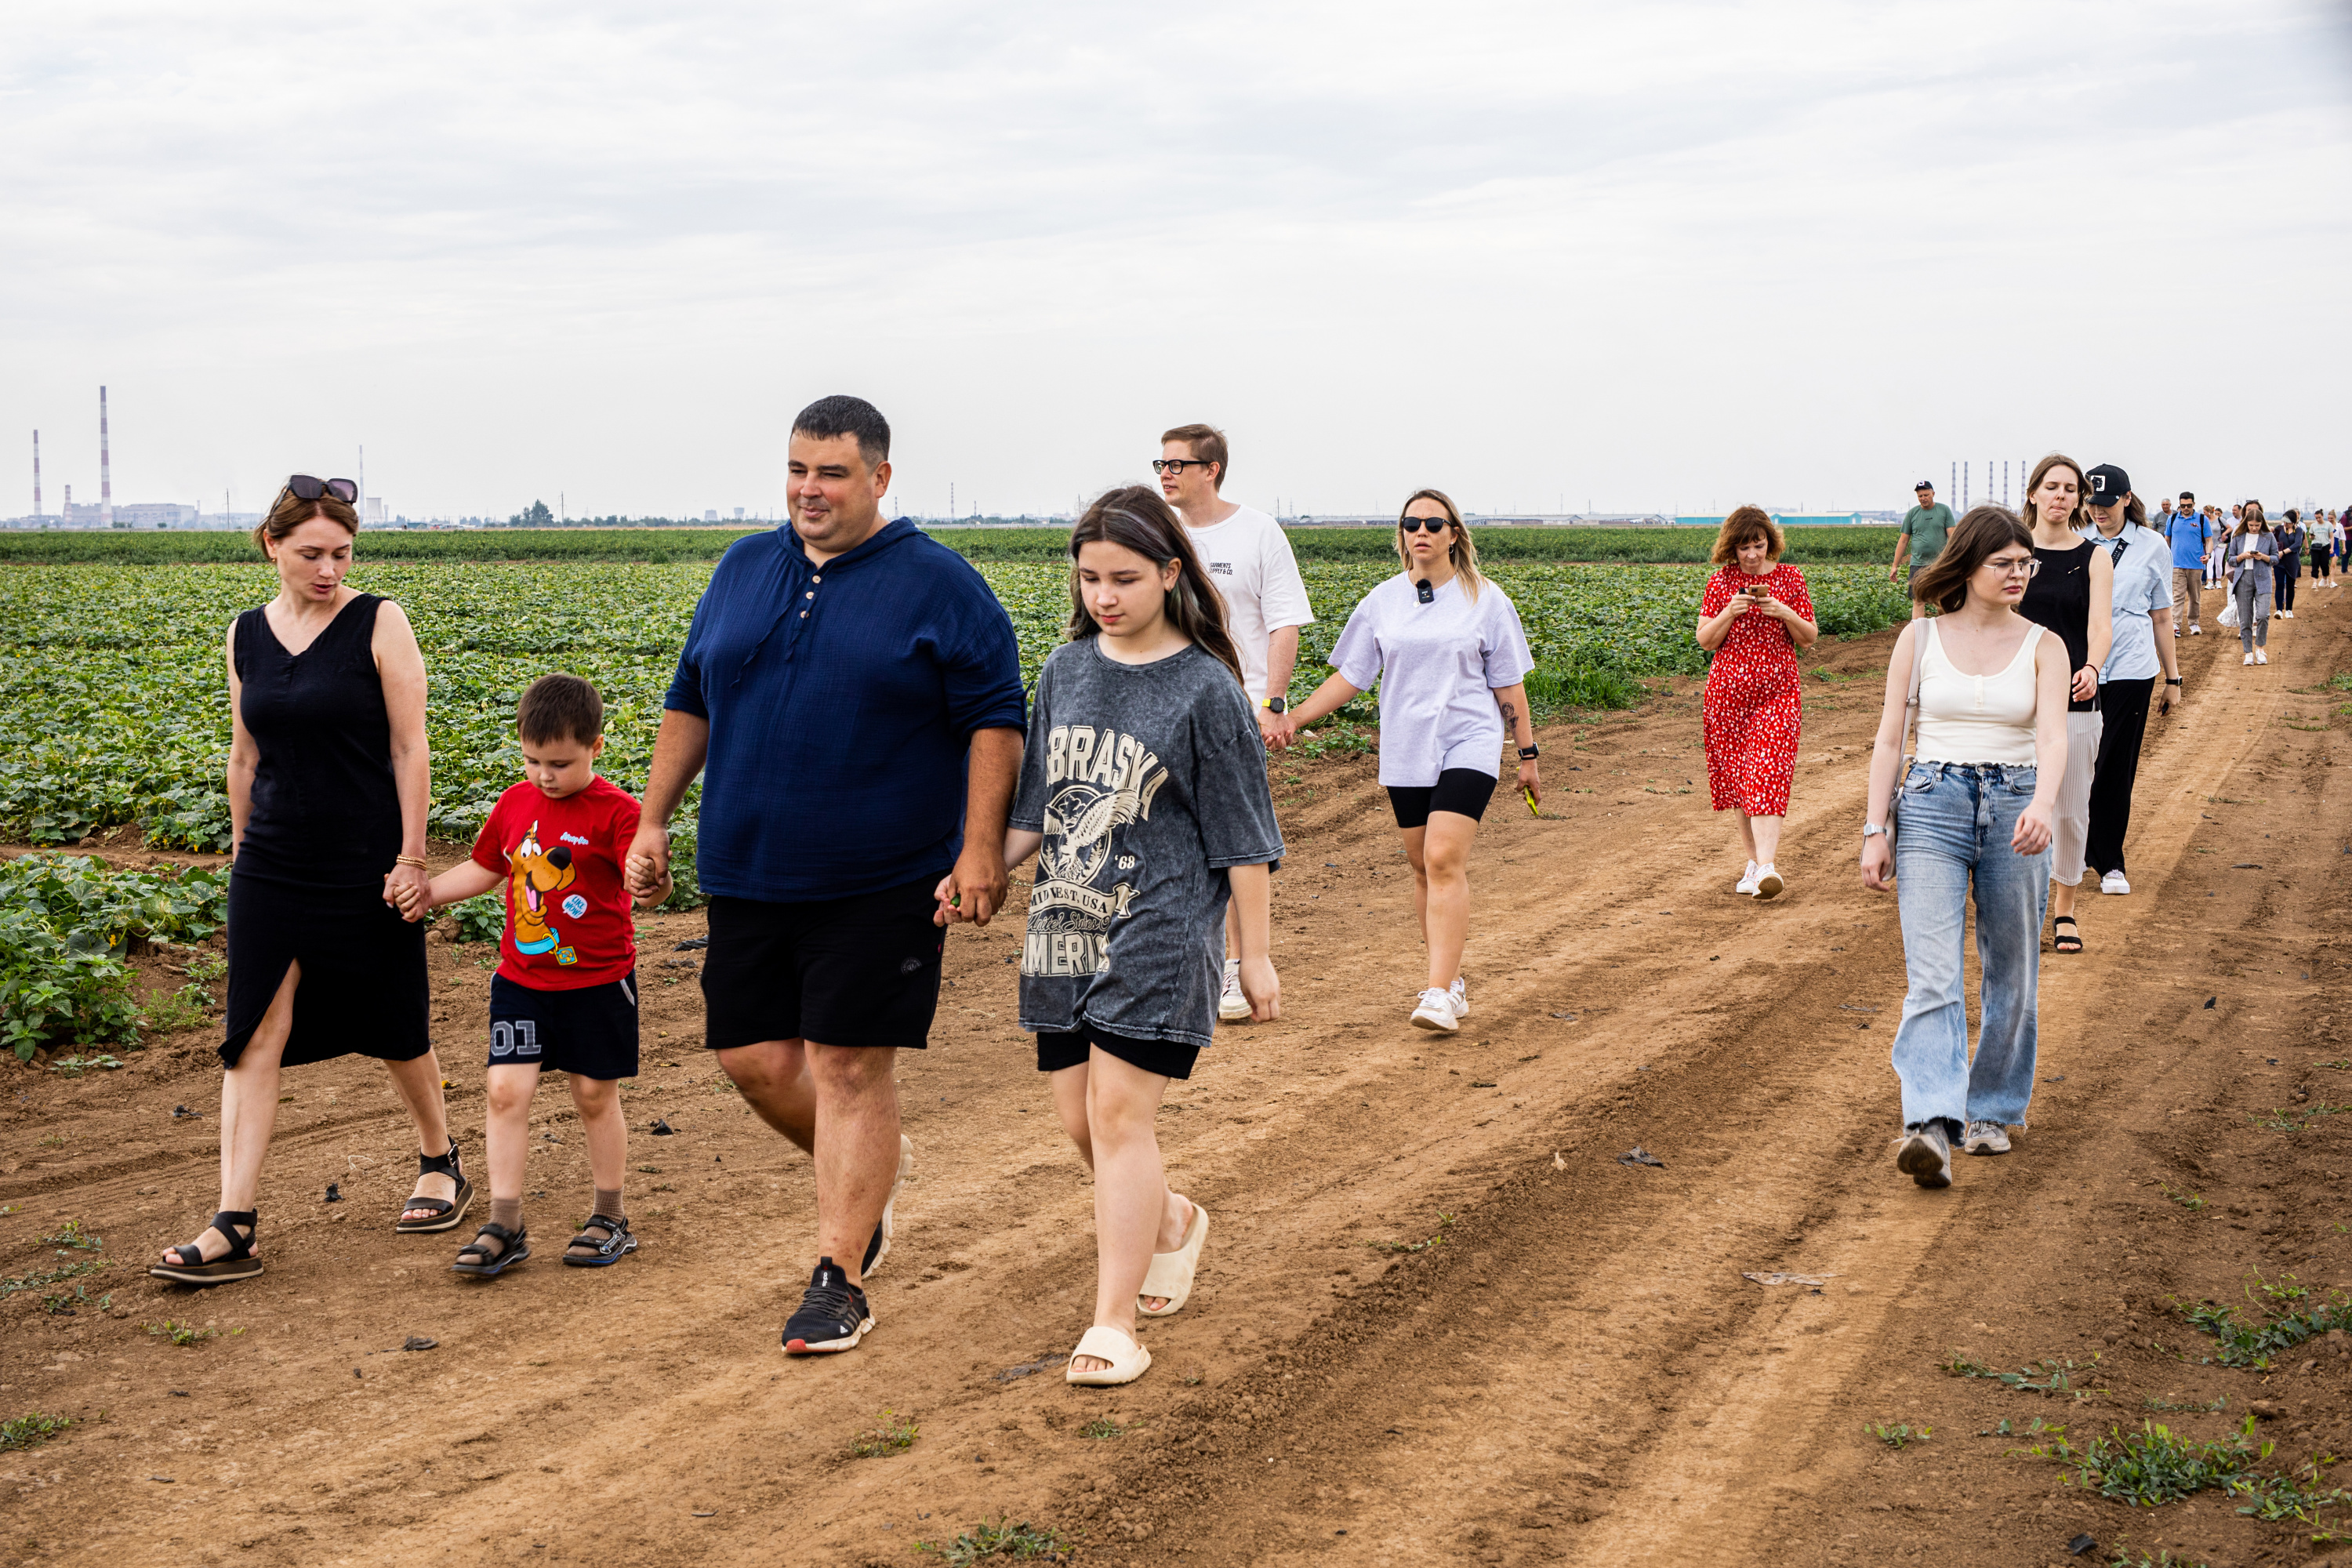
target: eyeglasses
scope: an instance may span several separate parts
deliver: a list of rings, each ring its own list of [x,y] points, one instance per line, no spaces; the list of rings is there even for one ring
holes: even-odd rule
[[[1418,532],[1425,527],[1432,534],[1441,532],[1451,525],[1449,518],[1433,518],[1429,519],[1408,517],[1402,520],[1399,526],[1405,533]]]
[[[1156,474],[1172,472],[1180,476],[1189,467],[1208,467],[1208,459],[1154,459],[1150,465]]]
[[[285,487],[300,500],[314,501],[330,493],[346,504],[355,504],[358,493],[357,487],[352,479],[340,478],[322,480],[312,476],[298,474],[289,476]]]
[[[2029,579],[2037,574],[2042,563],[2037,557],[2027,557],[2022,559],[2005,562],[1995,560],[1988,560],[1982,563],[1984,567],[2009,576],[2021,575]]]

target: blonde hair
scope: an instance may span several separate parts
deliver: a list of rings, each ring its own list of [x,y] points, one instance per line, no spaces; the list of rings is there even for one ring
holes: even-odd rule
[[[1474,603],[1477,599],[1483,581],[1477,568],[1475,545],[1457,507],[1444,492],[1434,489],[1423,489],[1412,493],[1401,509],[1394,542],[1397,555],[1408,574],[1413,564],[1405,544],[1402,522],[1413,503],[1425,500],[1435,500],[1444,510],[1454,538],[1448,547],[1448,557],[1464,584],[1464,592]]]

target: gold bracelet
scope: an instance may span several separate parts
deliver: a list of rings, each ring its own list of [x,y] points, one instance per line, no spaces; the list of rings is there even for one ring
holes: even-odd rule
[[[396,857],[396,865],[414,867],[422,869],[427,867],[427,861],[422,857],[401,855]]]

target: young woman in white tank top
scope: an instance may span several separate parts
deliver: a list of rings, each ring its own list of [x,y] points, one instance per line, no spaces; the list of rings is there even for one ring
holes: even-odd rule
[[[1911,622],[1895,645],[1870,775],[1861,870],[1864,886],[1883,892],[1895,880],[1909,983],[1892,1056],[1902,1088],[1904,1133],[1897,1139],[1896,1168],[1924,1187],[1948,1186],[1953,1142],[1978,1155],[2009,1152],[2008,1126],[2023,1127],[2038,1050],[2038,969],[2056,800],[2066,766],[2070,661],[2065,645],[2015,610],[2037,565],[2031,531],[2004,508],[1974,508],[1913,584],[1914,595],[1943,614]],[[1966,923],[1974,898],[1983,998],[1978,1049],[1969,1057],[1964,982]],[[1916,760],[1903,759],[1916,658],[1919,676]]]

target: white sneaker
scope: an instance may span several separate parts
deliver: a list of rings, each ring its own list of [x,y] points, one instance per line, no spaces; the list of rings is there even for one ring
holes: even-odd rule
[[[1949,1187],[1951,1181],[1950,1148],[1947,1133],[1938,1122],[1908,1129],[1895,1142],[1897,1171],[1911,1177],[1919,1186],[1930,1188]]]
[[[2249,667],[2254,663],[2254,655],[2251,652],[2247,652],[2241,662]]]
[[[2259,665],[2267,665],[2266,649],[2257,648],[2254,653],[2253,658],[2254,662]]]
[[[1777,897],[1784,889],[1785,882],[1773,865],[1768,864],[1759,868],[1754,892],[1756,898],[1760,900],[1769,900]]]
[[[1457,1019],[1467,1017],[1471,1012],[1471,1005],[1466,993],[1466,978],[1457,975],[1448,991]]]
[[[1968,1123],[1963,1145],[1964,1152],[1972,1155],[1997,1155],[2011,1152],[2011,1144],[2004,1127],[2000,1123],[1975,1119]]]
[[[1454,1008],[1453,995],[1449,990],[1431,986],[1423,992],[1410,1020],[1415,1026],[1442,1034],[1456,1033],[1460,1019]]]
[[[1253,1011],[1242,990],[1239,979],[1239,963],[1235,960],[1226,960],[1223,966],[1223,985],[1219,1006],[1219,1019],[1224,1022],[1235,1022],[1249,1019]]]
[[[2289,611],[2281,612],[2281,618],[2289,619],[2295,618],[2294,612]]]
[[[1735,887],[1735,894],[1752,897],[1757,889],[1757,878],[1759,868],[1759,864],[1749,859],[1746,864],[1746,869]]]
[[[2128,895],[2132,890],[2124,873],[2118,870],[2103,873],[2098,888],[2102,894],[2116,895]]]
[[[2201,626],[2197,625],[2193,625],[2189,627],[2189,634],[2191,637],[2201,636]]]

